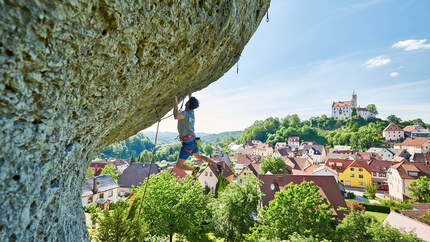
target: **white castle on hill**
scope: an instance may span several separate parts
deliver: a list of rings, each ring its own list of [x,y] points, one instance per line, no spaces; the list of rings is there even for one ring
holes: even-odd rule
[[[343,101],[333,102],[332,107],[332,116],[336,119],[349,119],[352,117],[352,113],[355,108],[356,110],[358,115],[366,120],[371,117],[375,117],[375,114],[366,108],[357,107],[357,95],[353,91],[352,98],[350,101]]]

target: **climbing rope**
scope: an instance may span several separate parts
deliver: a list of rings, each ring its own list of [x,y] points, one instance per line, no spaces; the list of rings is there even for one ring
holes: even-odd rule
[[[144,190],[142,198],[140,203],[137,217],[136,226],[140,225],[139,224],[140,217],[142,206],[146,193],[153,165],[155,157],[155,153],[157,144],[159,129],[160,122],[164,119],[159,118],[159,115],[156,108],[155,107],[155,111],[157,116],[158,121],[157,124],[156,135],[154,141],[154,146],[152,152],[152,157],[149,170],[148,169],[147,181],[146,181]],[[135,238],[136,234],[136,229],[134,232],[133,238]]]

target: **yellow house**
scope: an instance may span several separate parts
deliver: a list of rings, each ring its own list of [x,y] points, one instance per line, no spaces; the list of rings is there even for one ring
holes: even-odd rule
[[[236,181],[238,182],[236,183],[243,183],[246,179],[246,178],[250,176],[254,176],[256,177],[258,176],[258,172],[256,170],[253,166],[252,164],[249,164],[245,167],[244,167],[237,177]]]
[[[326,166],[336,170],[338,174],[338,180],[346,186],[364,188],[371,183],[371,170],[369,166],[366,161],[357,160],[333,159],[327,159]]]

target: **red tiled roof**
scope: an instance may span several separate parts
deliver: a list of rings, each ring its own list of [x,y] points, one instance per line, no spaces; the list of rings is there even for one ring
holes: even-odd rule
[[[340,207],[345,207],[346,209],[346,204],[337,184],[333,176],[307,175],[259,175],[258,177],[262,182],[260,189],[266,195],[262,198],[264,204],[268,204],[268,202],[274,199],[274,194],[282,188],[290,183],[299,184],[305,181],[313,181],[315,185],[319,187],[322,194],[334,208],[337,216],[341,218],[345,217],[343,211],[339,210]],[[274,185],[274,190],[270,189],[272,184]]]
[[[247,165],[251,163],[252,163],[252,159],[247,155],[243,154],[237,154],[230,160],[235,160],[236,162],[236,163],[240,164]]]
[[[288,142],[298,142],[299,141],[299,137],[288,137]]]
[[[419,126],[417,125],[409,125],[403,128],[404,133],[405,132],[410,132],[414,130]]]
[[[371,169],[369,165],[368,165],[366,161],[359,160],[355,160],[347,167],[358,167],[366,169],[369,173],[371,173]]]
[[[289,166],[293,169],[301,170],[302,171],[311,164],[306,158],[296,157],[298,158],[292,157],[285,157],[284,162],[285,162],[287,166]]]
[[[399,126],[394,123],[390,123],[383,131],[403,131]]]
[[[341,159],[337,159],[331,158],[326,160],[325,166],[331,168],[337,172],[335,173],[340,173],[344,172],[344,171],[353,161],[354,160]],[[334,167],[333,168],[331,167],[332,163]]]
[[[221,162],[223,166],[222,172],[222,176],[226,178],[234,174],[229,167],[225,162]],[[218,169],[212,165],[210,164],[208,164],[208,165],[213,173],[217,177],[219,176]]]
[[[402,143],[398,143],[397,145],[406,146],[421,146],[425,143],[430,140],[429,138],[422,137],[418,137],[416,138],[406,138]]]
[[[356,155],[357,159],[366,160],[370,161],[371,160],[375,159],[382,160],[382,158],[379,154],[372,152],[357,152]]]
[[[372,172],[387,172],[389,168],[393,165],[393,163],[392,161],[380,160],[372,160],[369,164],[370,168]],[[385,166],[385,170],[384,168]]]
[[[172,168],[172,170],[173,174],[177,177],[183,178],[187,175],[185,171],[181,169],[177,168],[176,164],[174,164]]]
[[[333,107],[338,107],[351,106],[352,102],[351,104],[351,101],[340,101],[338,102],[334,102],[332,106]]]

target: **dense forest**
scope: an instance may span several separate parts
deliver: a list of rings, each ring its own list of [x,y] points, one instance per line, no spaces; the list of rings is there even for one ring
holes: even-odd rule
[[[289,115],[281,119],[270,117],[263,121],[257,121],[252,125],[244,130],[240,136],[236,141],[239,143],[245,143],[246,141],[254,139],[273,144],[277,142],[287,142],[288,137],[295,136],[299,136],[301,141],[314,141],[320,144],[329,146],[338,145],[350,145],[357,150],[364,150],[373,146],[386,146],[388,145],[382,136],[382,131],[390,122],[394,122],[402,128],[408,125],[418,124],[424,127],[430,127],[430,125],[425,123],[420,119],[404,121],[394,115],[388,116],[386,121],[378,118],[370,118],[366,120],[360,117],[354,111],[351,120],[337,120],[331,117],[324,115],[317,117],[313,117],[308,120],[301,120],[297,114]]]

